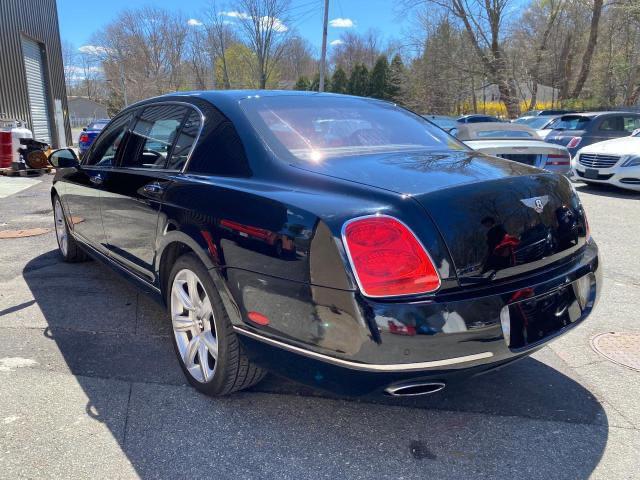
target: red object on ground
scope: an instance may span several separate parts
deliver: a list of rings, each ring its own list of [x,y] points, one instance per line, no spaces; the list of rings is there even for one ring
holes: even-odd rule
[[[4,130],[0,130],[0,168],[7,168],[11,167],[12,159],[12,134],[10,129]]]

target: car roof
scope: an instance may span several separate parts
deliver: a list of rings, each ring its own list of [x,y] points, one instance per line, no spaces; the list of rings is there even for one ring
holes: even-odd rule
[[[613,115],[630,114],[636,115],[640,115],[640,112],[624,111],[592,111],[588,112],[583,112],[569,113],[561,115],[562,117],[569,116],[576,116],[593,117]]]

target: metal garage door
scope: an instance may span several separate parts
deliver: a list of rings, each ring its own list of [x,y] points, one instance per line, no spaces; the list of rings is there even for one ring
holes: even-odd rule
[[[35,139],[49,143],[51,142],[51,137],[49,121],[48,102],[42,53],[38,43],[23,36],[22,44],[31,116],[31,127]]]

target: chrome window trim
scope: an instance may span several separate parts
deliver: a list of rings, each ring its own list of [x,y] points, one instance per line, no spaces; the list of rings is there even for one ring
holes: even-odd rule
[[[394,364],[367,364],[345,360],[312,351],[307,349],[284,343],[248,330],[242,327],[234,325],[234,330],[241,334],[274,346],[311,358],[342,367],[348,368],[353,370],[373,372],[405,372],[418,371],[476,361],[493,357],[493,353],[488,351],[459,357],[454,357],[438,360],[414,363]]]

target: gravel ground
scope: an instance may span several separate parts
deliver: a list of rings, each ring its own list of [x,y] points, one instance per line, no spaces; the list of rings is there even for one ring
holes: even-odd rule
[[[187,477],[244,478],[452,478],[628,479],[640,477],[640,373],[608,361],[590,348],[590,338],[607,331],[640,332],[640,259],[637,240],[640,236],[640,196],[606,188],[578,187],[603,258],[605,282],[600,305],[587,322],[526,360],[429,397],[411,400],[371,397],[355,400],[329,395],[271,376],[250,391],[212,400],[187,387],[172,350],[163,310],[98,262],[64,265],[57,256],[49,195],[50,175],[28,181],[0,176],[0,229],[51,228],[46,235],[0,241],[0,478],[183,478]]]

